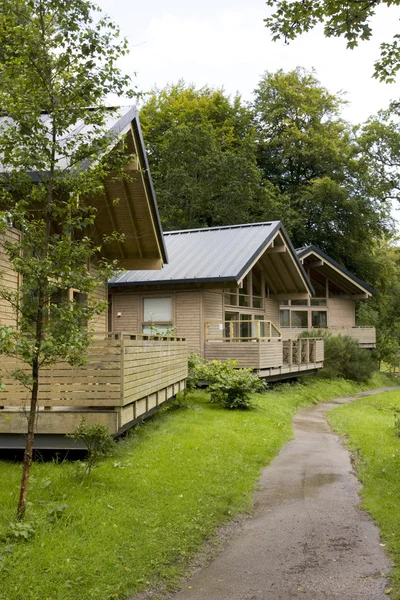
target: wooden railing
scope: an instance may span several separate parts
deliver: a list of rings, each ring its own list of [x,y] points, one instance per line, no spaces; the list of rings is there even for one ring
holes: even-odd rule
[[[376,330],[372,327],[329,327],[325,330],[335,336],[348,336],[359,342],[360,346],[371,347],[375,347],[376,343]],[[283,340],[294,339],[305,331],[313,332],[313,328],[298,328],[282,327],[281,332]]]
[[[52,366],[42,368],[40,378],[39,401],[40,409],[37,422],[37,433],[68,434],[77,426],[84,415],[89,423],[102,423],[108,426],[110,433],[116,434],[139,418],[144,416],[184,388],[187,375],[187,346],[183,338],[149,336],[140,334],[120,333],[110,333],[107,339],[96,339],[89,350],[87,363],[77,368],[62,360]],[[0,378],[5,387],[0,392],[0,433],[24,433],[26,429],[25,409],[29,404],[29,391],[11,377],[12,370],[18,368],[28,372],[28,367],[14,359],[2,356],[0,364]]]
[[[324,343],[322,338],[305,338],[303,339],[283,340],[283,364],[292,365],[297,365],[322,362],[324,358]]]
[[[262,340],[281,337],[281,333],[277,327],[270,321],[264,320],[250,319],[252,320],[232,320],[222,321],[214,320],[205,322],[205,342],[218,341],[226,341],[245,342],[257,340]]]

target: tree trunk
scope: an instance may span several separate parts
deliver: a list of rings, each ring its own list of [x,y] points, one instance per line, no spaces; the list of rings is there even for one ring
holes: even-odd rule
[[[33,384],[31,398],[25,449],[24,454],[22,474],[18,507],[17,512],[17,520],[22,520],[25,514],[26,509],[28,485],[30,470],[32,462],[33,454],[34,432],[38,400],[39,376],[39,361],[37,355],[33,362],[32,368]]]
[[[33,380],[28,422],[28,426],[24,456],[20,489],[20,493],[17,512],[17,520],[22,520],[25,514],[26,508],[29,477],[33,454],[33,449],[38,401],[40,362],[40,352],[42,343],[43,329],[43,314],[42,309],[45,297],[45,295],[42,287],[39,287],[38,302],[36,321],[36,332],[35,336],[36,348],[32,363],[32,382]]]

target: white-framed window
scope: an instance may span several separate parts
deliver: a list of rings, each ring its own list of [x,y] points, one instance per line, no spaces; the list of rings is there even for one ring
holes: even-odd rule
[[[173,328],[172,321],[172,298],[169,296],[165,297],[151,297],[143,298],[143,313],[142,332],[145,334],[157,334],[164,335],[169,334]]]

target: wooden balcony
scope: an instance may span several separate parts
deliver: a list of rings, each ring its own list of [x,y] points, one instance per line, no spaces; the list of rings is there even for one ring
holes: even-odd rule
[[[111,435],[119,434],[150,413],[184,388],[187,375],[187,347],[184,338],[162,338],[137,334],[117,333],[108,335],[107,339],[96,340],[90,348],[88,361],[83,367],[73,367],[62,361],[53,366],[44,368],[41,373],[39,407],[37,422],[37,434],[66,434],[72,432],[84,416],[88,423],[101,423],[107,425]],[[29,392],[9,375],[17,367],[26,369],[14,359],[2,356],[0,376],[5,388],[0,394],[0,434],[20,434],[26,432],[26,409],[29,404]]]
[[[360,347],[367,348],[376,348],[376,329],[373,327],[329,327],[327,331],[336,336],[340,335],[344,336],[348,336],[359,342]],[[287,328],[281,327],[282,339],[296,339],[299,335],[305,331],[313,332],[313,329],[301,328]]]
[[[322,338],[306,338],[299,340],[283,340],[279,330],[269,321],[249,320],[247,321],[228,321],[224,322],[208,321],[205,325],[205,348],[204,355],[207,360],[216,359],[224,361],[230,359],[236,360],[239,367],[250,367],[257,371],[260,376],[273,379],[283,379],[289,376],[314,371],[323,366],[324,352],[324,343]]]

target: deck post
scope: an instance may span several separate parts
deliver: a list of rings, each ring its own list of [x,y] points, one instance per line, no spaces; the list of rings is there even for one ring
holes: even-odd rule
[[[288,353],[288,364],[291,365],[293,364],[293,340],[291,339],[289,340]]]

